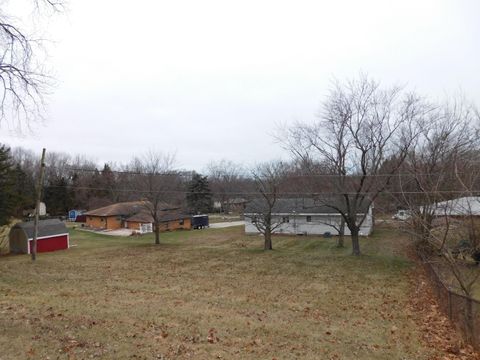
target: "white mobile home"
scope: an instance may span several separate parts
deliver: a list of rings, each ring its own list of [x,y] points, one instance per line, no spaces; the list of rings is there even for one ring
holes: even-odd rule
[[[339,212],[333,208],[315,201],[312,199],[295,198],[293,199],[278,199],[275,204],[272,211],[272,222],[279,226],[275,230],[275,234],[318,235],[322,235],[328,233],[332,235],[338,235],[341,221],[341,216]],[[259,232],[255,223],[259,215],[258,202],[254,200],[247,205],[244,215],[245,219],[245,234],[258,234]],[[373,216],[371,207],[365,207],[358,212],[358,218],[366,217],[360,229],[360,236],[366,236],[370,235],[373,229]],[[345,235],[350,235],[349,229],[345,225]]]

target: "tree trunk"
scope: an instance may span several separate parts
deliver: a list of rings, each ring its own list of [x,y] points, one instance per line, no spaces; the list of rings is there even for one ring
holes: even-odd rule
[[[360,252],[359,235],[359,229],[356,227],[352,227],[350,230],[351,234],[352,244],[352,255],[357,256],[358,256],[362,253]]]
[[[270,230],[266,230],[264,236],[265,241],[264,244],[264,250],[273,250],[272,245],[271,232]]]
[[[228,215],[230,212],[230,199],[227,197],[224,201],[224,214]]]
[[[342,216],[339,231],[339,233],[337,243],[337,248],[342,248],[344,247],[344,243],[345,225],[345,221],[343,217]]]
[[[473,345],[478,345],[476,344],[475,329],[475,318],[473,310],[473,302],[468,293],[467,296],[464,301],[466,302],[465,311],[466,334],[467,342],[468,342]]]
[[[158,245],[160,244],[160,227],[158,223],[156,221],[154,225],[155,237],[155,244]]]

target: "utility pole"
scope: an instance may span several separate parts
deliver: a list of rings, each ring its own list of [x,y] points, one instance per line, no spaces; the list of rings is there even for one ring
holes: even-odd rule
[[[31,257],[32,261],[36,261],[37,245],[38,229],[39,215],[41,198],[44,179],[45,161],[45,154],[46,150],[47,149],[43,148],[40,167],[40,174],[37,185],[37,189],[36,196],[37,194],[36,203],[34,223],[34,231],[31,249]]]

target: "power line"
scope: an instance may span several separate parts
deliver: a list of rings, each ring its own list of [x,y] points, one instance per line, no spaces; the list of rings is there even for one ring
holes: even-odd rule
[[[390,173],[368,174],[348,174],[344,175],[334,174],[285,174],[286,178],[340,178],[353,178],[388,177],[393,178],[402,177],[425,176],[437,176],[446,175],[445,171],[441,172],[423,173],[396,173],[392,174]],[[152,176],[168,176],[191,177],[194,171],[176,171],[160,173],[162,172],[148,172],[124,170],[117,170],[109,169],[106,173],[133,175]],[[52,166],[47,166],[47,169],[65,170],[72,172],[82,172],[103,174],[106,171],[95,169],[66,167],[64,168]],[[470,172],[456,172],[459,174],[473,174]],[[244,176],[239,176],[239,178],[249,178]]]
[[[117,174],[138,175],[143,175],[148,176],[146,175],[163,176],[181,176],[185,177],[187,176],[191,176],[193,172],[185,171],[158,172],[144,172],[140,171],[122,170],[114,170],[110,169],[106,172],[113,173]],[[66,171],[81,172],[98,173],[100,174],[105,173],[105,171],[96,169],[77,168],[69,167],[61,168],[53,166],[48,166],[47,169],[68,170]]]
[[[144,194],[145,193],[168,194],[194,194],[201,195],[212,194],[212,192],[204,192],[181,190],[151,190],[131,189],[125,188],[121,189],[117,189],[98,187],[63,185],[47,185],[46,188],[56,188],[60,189],[65,188],[80,190],[107,191],[114,192],[128,192]],[[264,194],[269,195],[285,196],[300,195],[311,197],[314,196],[323,196],[334,195],[336,196],[373,195],[378,193],[376,191],[368,192],[357,192],[353,191],[347,192],[334,192],[330,191],[326,192],[283,192],[264,192]],[[383,191],[384,194],[409,195],[426,195],[457,194],[480,194],[480,190],[438,190],[434,191]],[[239,196],[246,195],[254,195],[258,196],[261,193],[257,191],[239,191],[237,192],[221,192],[221,195]]]

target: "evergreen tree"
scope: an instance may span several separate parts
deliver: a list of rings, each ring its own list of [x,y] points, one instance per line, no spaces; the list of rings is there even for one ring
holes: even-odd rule
[[[73,204],[72,208],[78,209],[82,209],[86,208],[87,204],[86,198],[87,198],[86,190],[82,188],[82,184],[81,179],[78,173],[74,172],[71,177],[72,186],[73,194]]]
[[[100,182],[102,189],[100,192],[101,197],[105,198],[112,202],[116,202],[119,200],[116,193],[116,180],[115,175],[112,170],[109,164],[105,163],[103,169],[101,173]]]
[[[96,167],[94,171],[90,176],[86,185],[89,189],[87,193],[87,208],[94,208],[99,207],[103,205],[103,201],[101,200],[103,196],[101,189],[102,188],[101,175]]]
[[[14,187],[13,191],[17,198],[17,206],[14,212],[14,216],[19,217],[23,217],[22,210],[26,209],[30,209],[35,207],[35,183],[33,177],[28,174],[22,168],[19,164],[16,164],[13,170],[12,174],[14,178]]]
[[[45,188],[45,192],[44,196],[45,202],[51,215],[62,215],[66,216],[69,210],[73,207],[74,203],[74,193],[65,177],[62,176],[56,179],[55,179]]]
[[[15,192],[15,177],[16,173],[12,158],[10,153],[10,149],[4,145],[0,145],[0,226],[8,223],[11,216],[14,216],[18,208],[20,201],[19,195]]]
[[[191,212],[195,214],[204,213],[210,212],[212,208],[212,194],[209,186],[207,177],[196,173],[194,173],[191,180],[188,184],[188,188],[186,198],[187,204]]]

